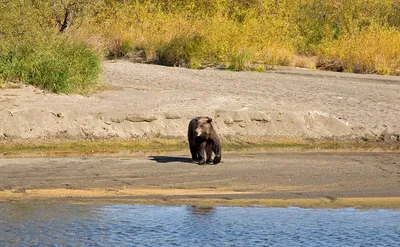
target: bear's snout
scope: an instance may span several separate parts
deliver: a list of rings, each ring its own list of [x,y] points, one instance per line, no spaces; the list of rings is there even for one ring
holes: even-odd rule
[[[201,136],[203,132],[202,129],[203,128],[196,128],[195,132],[196,132],[197,137]]]

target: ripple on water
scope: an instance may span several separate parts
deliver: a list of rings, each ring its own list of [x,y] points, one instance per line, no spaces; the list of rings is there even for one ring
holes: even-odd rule
[[[26,204],[4,203],[0,205],[0,246],[400,246],[400,211],[391,210],[321,209],[279,208],[198,207],[184,206],[175,207],[132,205],[84,205]]]

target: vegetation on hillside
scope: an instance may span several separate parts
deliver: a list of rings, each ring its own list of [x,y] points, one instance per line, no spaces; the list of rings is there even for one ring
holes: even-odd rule
[[[262,66],[277,65],[296,65],[309,64],[304,62],[297,64],[297,57],[317,57],[319,62],[306,66],[361,73],[371,73],[400,75],[400,0],[205,0],[27,0],[1,0],[0,8],[0,81],[17,80],[36,85],[55,92],[82,92],[95,82],[100,69],[101,57],[111,58],[128,57],[173,66],[184,66],[195,68],[210,65],[226,65],[235,70],[245,70],[256,64],[259,71]]]
[[[0,3],[0,11],[1,15],[0,22],[0,82],[15,81],[26,83],[45,89],[52,92],[63,93],[87,93],[96,85],[101,68],[101,60],[100,53],[80,40],[71,35],[61,33],[62,25],[58,21],[58,17],[65,9],[58,13],[56,7],[59,8],[54,2],[62,3],[67,1],[52,1],[48,0],[38,1],[12,0],[9,1],[3,0]],[[83,4],[83,1],[75,1],[78,4]]]

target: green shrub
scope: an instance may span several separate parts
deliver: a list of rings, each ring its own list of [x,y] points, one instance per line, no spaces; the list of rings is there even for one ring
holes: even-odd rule
[[[229,65],[228,69],[235,71],[240,71],[249,70],[250,68],[250,63],[251,55],[249,52],[245,51],[239,51],[241,52],[234,53],[230,56],[229,61]]]
[[[101,70],[101,59],[97,54],[84,45],[59,35],[43,35],[42,38],[23,37],[19,39],[8,40],[9,44],[2,44],[3,48],[0,52],[0,77],[4,80],[15,80],[42,88],[49,91],[57,93],[84,93],[91,89],[97,82],[98,76]]]
[[[135,47],[131,42],[127,41],[123,41],[118,43],[113,46],[113,49],[109,49],[108,53],[106,55],[107,58],[110,59],[115,59],[127,57],[131,56],[134,51],[135,51]]]
[[[264,65],[257,65],[254,69],[254,71],[259,72],[263,72],[267,71],[267,67]]]
[[[199,36],[192,37],[178,37],[172,40],[168,43],[160,47],[156,52],[156,63],[163,65],[170,66],[178,66],[191,67],[192,63],[199,63],[206,55],[204,51],[207,41],[203,37]]]

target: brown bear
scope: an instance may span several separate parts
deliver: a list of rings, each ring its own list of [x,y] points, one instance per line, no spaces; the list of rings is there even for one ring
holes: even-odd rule
[[[211,123],[212,119],[208,117],[196,117],[190,121],[188,129],[188,140],[192,157],[192,160],[199,163],[199,165],[203,165],[207,162],[208,163],[218,164],[221,160],[222,157],[220,140],[216,132]],[[211,161],[212,152],[214,152],[215,156],[213,160]],[[206,158],[205,160],[204,151],[206,154]]]

